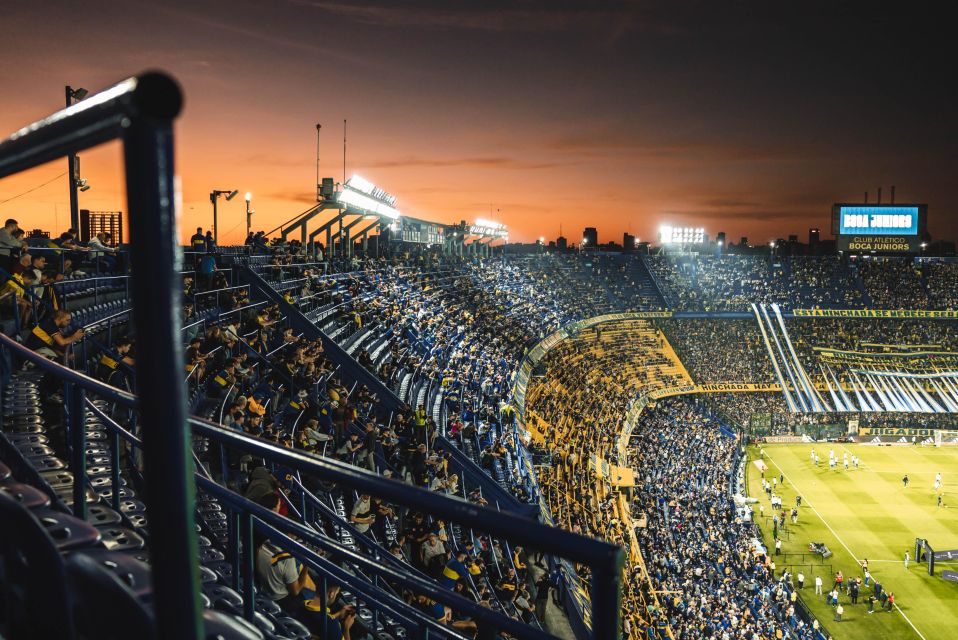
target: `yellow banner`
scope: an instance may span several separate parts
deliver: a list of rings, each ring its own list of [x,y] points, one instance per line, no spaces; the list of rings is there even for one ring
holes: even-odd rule
[[[865,309],[794,309],[792,312],[795,317],[833,317],[866,318],[958,318],[958,311],[948,310],[887,310]]]
[[[696,385],[695,392],[700,393],[727,393],[750,392],[774,392],[781,391],[781,386],[777,383],[713,383],[709,384]]]

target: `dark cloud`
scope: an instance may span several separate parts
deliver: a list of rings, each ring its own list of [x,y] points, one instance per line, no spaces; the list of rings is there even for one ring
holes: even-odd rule
[[[364,163],[367,167],[376,168],[399,168],[422,167],[439,168],[460,167],[486,169],[505,169],[528,170],[547,169],[560,166],[560,162],[546,162],[526,161],[508,157],[496,156],[486,156],[443,158],[432,158],[412,156],[407,156],[393,159],[376,160]]]

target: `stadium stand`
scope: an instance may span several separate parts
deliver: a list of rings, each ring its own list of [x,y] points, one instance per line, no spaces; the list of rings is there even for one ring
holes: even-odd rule
[[[799,435],[852,418],[876,427],[902,420],[952,429],[954,414],[790,413],[781,394],[767,392],[777,379],[750,304],[779,304],[801,365],[820,384],[823,362],[862,365],[878,355],[902,371],[929,372],[955,360],[955,320],[792,317],[795,309],[952,309],[956,298],[953,263],[804,257],[649,255],[584,252],[479,258],[397,243],[372,255],[325,258],[321,249],[255,232],[242,247],[216,246],[201,232],[190,241],[181,272],[175,272],[171,152],[170,122],[179,109],[179,92],[166,77],[147,76],[120,84],[106,101],[0,145],[0,177],[110,137],[78,135],[94,122],[127,145],[127,187],[137,240],[129,247],[111,248],[107,236],[84,245],[71,230],[56,240],[8,245],[0,257],[0,378],[3,382],[0,430],[0,517],[13,525],[0,527],[0,633],[11,638],[211,637],[232,638],[613,638],[779,637],[823,640],[806,613],[793,608],[788,577],[776,573],[756,528],[734,502],[744,435]],[[688,394],[726,383],[760,386],[759,392]],[[4,231],[22,238],[15,220]]]
[[[372,336],[363,331],[362,318],[369,313],[357,295],[367,271],[350,262],[322,263],[323,276],[315,278],[296,244],[270,246],[255,238],[244,251],[215,249],[221,264],[194,244],[195,271],[172,278],[173,246],[157,239],[172,238],[171,195],[157,196],[172,185],[169,160],[149,166],[150,150],[170,144],[168,122],[180,105],[176,87],[163,76],[146,76],[121,83],[103,100],[0,146],[0,176],[15,172],[54,154],[104,140],[63,133],[101,119],[110,135],[125,135],[131,217],[145,226],[138,227],[130,254],[135,273],[167,274],[147,284],[141,276],[120,285],[106,278],[80,283],[94,292],[59,285],[70,312],[11,274],[11,315],[3,339],[3,510],[9,523],[0,535],[4,572],[2,626],[7,637],[200,637],[234,638],[377,637],[542,637],[539,589],[548,597],[549,582],[530,568],[525,548],[552,562],[565,557],[605,577],[592,588],[591,629],[602,636],[617,634],[620,552],[614,546],[534,523],[529,509],[456,448],[442,450],[440,429],[430,426],[423,406],[409,407],[350,355]],[[345,349],[304,317],[340,295],[353,326],[337,334]],[[493,390],[479,374],[497,363],[476,356],[473,382],[483,392],[469,408],[489,410]],[[437,318],[436,333],[407,334],[395,348],[423,347],[444,334]],[[411,380],[417,399],[439,391],[441,378]],[[192,447],[186,448],[185,394],[188,390]],[[502,317],[480,307],[476,314],[483,322]],[[59,615],[41,604],[55,594]],[[155,107],[160,111],[141,121],[140,109]],[[35,588],[41,576],[59,591]],[[424,370],[438,377],[438,365]]]

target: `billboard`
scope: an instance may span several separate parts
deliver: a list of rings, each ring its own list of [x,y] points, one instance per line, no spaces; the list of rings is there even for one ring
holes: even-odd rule
[[[919,204],[887,205],[847,204],[835,203],[832,212],[832,231],[835,236],[838,250],[856,252],[879,252],[888,253],[919,252],[921,237],[925,233],[927,206]]]

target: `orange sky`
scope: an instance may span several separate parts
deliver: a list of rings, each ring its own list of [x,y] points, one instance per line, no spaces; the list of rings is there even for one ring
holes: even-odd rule
[[[507,223],[516,242],[557,236],[560,225],[574,243],[585,226],[598,226],[601,241],[621,240],[623,230],[651,240],[659,223],[689,224],[762,242],[817,226],[827,229],[831,202],[861,199],[862,191],[898,181],[899,200],[929,201],[932,230],[936,214],[952,205],[949,182],[929,128],[877,136],[855,129],[896,115],[844,110],[758,69],[749,69],[736,54],[723,59],[710,49],[727,43],[686,44],[702,36],[652,16],[609,31],[617,16],[568,11],[497,14],[471,4],[468,11],[407,12],[387,3],[374,8],[347,2],[274,2],[114,3],[92,0],[82,10],[58,0],[38,6],[22,4],[0,8],[0,45],[5,63],[0,131],[9,132],[61,106],[64,83],[95,90],[142,69],[163,68],[183,83],[187,105],[177,125],[177,170],[184,188],[181,227],[185,239],[196,226],[211,226],[210,188],[253,192],[254,229],[271,229],[314,201],[315,123],[322,122],[321,175],[342,178],[342,120],[349,118],[347,174],[358,173],[398,196],[397,208],[414,216],[446,223],[491,216]],[[0,206],[0,217],[17,217],[23,227],[62,231],[67,227],[69,204],[65,178]],[[93,188],[80,196],[81,208],[124,210],[119,147],[112,145],[82,155],[82,173]],[[1,202],[66,171],[64,160],[0,182]],[[244,230],[243,197],[220,203],[220,243],[241,242]]]

